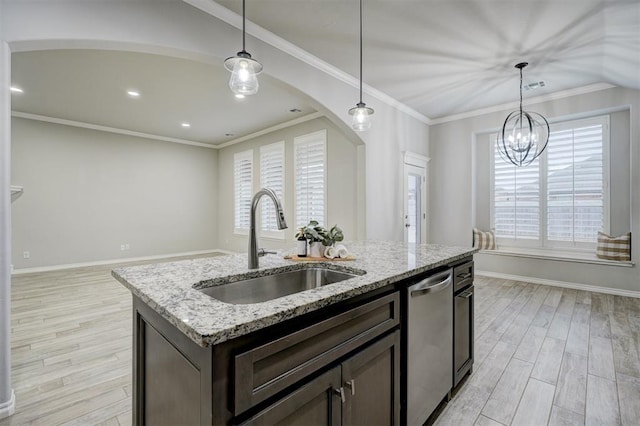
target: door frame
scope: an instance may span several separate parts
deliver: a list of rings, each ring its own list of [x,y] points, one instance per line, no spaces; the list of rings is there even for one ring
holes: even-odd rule
[[[408,190],[407,183],[407,176],[411,167],[417,167],[424,170],[423,179],[421,186],[421,203],[422,219],[420,241],[423,244],[428,242],[428,222],[429,202],[428,198],[429,194],[428,185],[429,181],[428,177],[429,175],[428,164],[431,158],[406,150],[403,154],[403,202],[402,217],[404,241],[407,244],[407,231],[405,225],[405,217],[407,214],[407,194]]]

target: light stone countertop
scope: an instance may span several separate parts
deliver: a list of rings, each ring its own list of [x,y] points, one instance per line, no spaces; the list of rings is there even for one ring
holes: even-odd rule
[[[350,252],[357,258],[353,261],[321,262],[337,270],[354,270],[366,274],[340,282],[255,304],[229,304],[214,299],[195,289],[244,279],[315,266],[320,263],[298,262],[283,259],[285,252],[261,257],[259,270],[249,270],[247,266],[247,253],[147,265],[119,268],[112,271],[112,275],[140,299],[199,345],[206,346],[232,339],[280,322],[384,286],[472,255],[478,249],[437,245],[406,245],[402,243],[383,241],[345,242]]]

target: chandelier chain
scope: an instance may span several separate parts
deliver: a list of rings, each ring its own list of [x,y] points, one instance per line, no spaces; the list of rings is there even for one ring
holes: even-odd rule
[[[523,86],[523,69],[521,66],[520,71],[520,104],[519,102],[520,113],[522,116],[523,108],[522,106],[523,102],[522,88]]]

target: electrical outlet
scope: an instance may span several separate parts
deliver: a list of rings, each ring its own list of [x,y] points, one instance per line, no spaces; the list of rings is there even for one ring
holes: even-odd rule
[[[123,251],[125,250],[125,245],[123,244],[120,245],[120,250]]]
[[[130,247],[129,243],[126,243],[125,246],[125,250],[129,250],[130,248]]]
[[[28,251],[24,251],[23,254],[23,259],[29,259],[30,257],[30,252]]]

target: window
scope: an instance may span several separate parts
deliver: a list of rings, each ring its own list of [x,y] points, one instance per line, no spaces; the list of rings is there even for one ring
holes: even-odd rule
[[[316,132],[295,138],[294,143],[295,196],[296,204],[295,208],[296,216],[295,224],[297,228],[304,226],[311,220],[315,220],[324,226],[326,207],[326,130]]]
[[[285,152],[284,141],[260,147],[260,183],[262,188],[268,188],[274,190],[284,207],[284,170]],[[278,230],[274,205],[271,200],[263,197],[261,201],[261,235],[264,236],[284,239],[284,231]]]
[[[518,168],[504,161],[500,156],[493,137],[492,200],[492,225],[500,242],[505,245],[520,246],[533,246],[549,248],[586,249],[595,246],[598,230],[608,231],[608,183],[609,175],[608,164],[609,116],[602,116],[589,119],[560,123],[552,125],[548,145],[542,155],[527,167]]]
[[[252,168],[253,166],[253,151],[251,150],[234,154],[234,232],[241,234],[248,234],[250,226],[250,213],[253,190],[252,186],[253,174]]]

